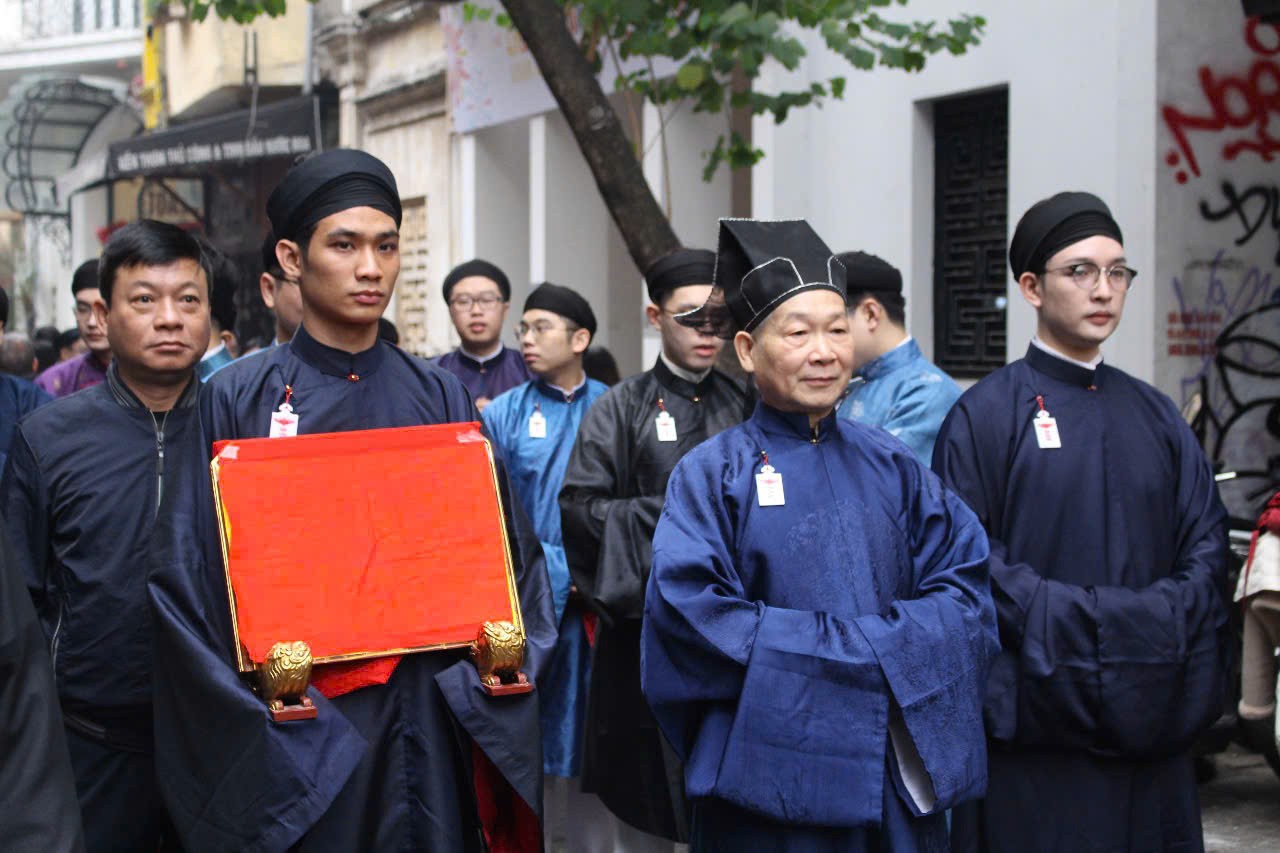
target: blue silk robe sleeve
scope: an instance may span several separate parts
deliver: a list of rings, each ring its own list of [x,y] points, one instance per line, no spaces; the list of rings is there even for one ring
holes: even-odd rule
[[[1131,756],[1166,754],[1183,750],[1223,709],[1227,668],[1222,660],[1227,624],[1222,587],[1222,557],[1226,547],[1223,508],[1208,464],[1188,428],[1175,423],[1177,469],[1169,499],[1175,505],[1177,549],[1176,567],[1170,575],[1141,588],[1112,585],[1079,585],[1046,578],[1036,567],[1011,558],[1006,543],[991,535],[991,583],[1005,653],[994,664],[986,712],[989,732],[997,740],[1029,746],[1052,746]],[[998,431],[979,427],[983,414],[961,403],[945,423],[935,452],[934,469],[971,506],[989,531],[998,529],[1006,498],[1007,440]],[[1179,419],[1169,402],[1165,416],[1175,422]]]
[[[734,548],[753,497],[750,474],[736,477],[708,459],[705,445],[682,461],[672,476],[656,534],[642,640],[642,688],[665,734],[686,761],[690,797],[712,796],[787,823],[848,827],[878,825],[882,816],[882,798],[891,783],[915,813],[935,813],[985,792],[986,758],[981,719],[981,690],[995,645],[994,613],[986,585],[986,537],[971,513],[903,452],[899,486],[909,497],[898,521],[908,540],[910,571],[880,612],[835,614],[822,608],[823,591],[812,590],[812,609],[778,607],[747,596]],[[909,797],[899,778],[884,780],[890,726],[900,721],[908,734],[892,747],[901,763],[922,763],[927,780],[922,798]],[[806,488],[797,474],[794,489]]]

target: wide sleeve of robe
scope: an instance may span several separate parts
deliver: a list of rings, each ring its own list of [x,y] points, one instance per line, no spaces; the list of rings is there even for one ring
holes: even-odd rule
[[[177,465],[152,543],[149,585],[153,617],[157,769],[172,818],[187,849],[206,851],[277,851],[289,848],[325,812],[365,753],[367,743],[335,706],[314,688],[307,692],[319,710],[317,719],[280,724],[270,722],[265,705],[235,670],[232,627],[208,470],[210,423],[224,435],[238,434],[234,402],[215,381],[202,390],[205,444]],[[485,694],[474,665],[464,660],[437,674],[436,682],[459,724],[535,815],[541,815],[541,751],[536,694],[494,699]],[[499,463],[498,474],[526,637],[524,671],[536,685],[556,640],[546,572],[539,545]],[[460,383],[449,382],[441,422],[475,420],[474,408]]]
[[[733,548],[754,493],[725,483],[740,482],[704,445],[679,463],[668,485],[667,503],[657,527],[642,637],[642,688],[665,734],[686,763],[690,797],[713,796],[784,822],[826,826],[869,826],[881,823],[883,795],[895,788],[915,814],[938,812],[986,792],[986,756],[980,708],[988,661],[996,649],[994,612],[986,584],[986,537],[972,514],[902,451],[901,482],[887,487],[909,496],[898,520],[908,540],[911,562],[894,598],[881,613],[835,614],[821,610],[816,589],[813,609],[779,608],[747,597]],[[903,773],[885,781],[886,754],[891,748]],[[901,784],[911,767],[918,784]],[[891,726],[904,734],[889,745]],[[832,566],[833,578],[848,569]]]
[[[607,620],[642,618],[644,593],[651,563],[653,535],[664,503],[664,495],[636,496],[627,494],[631,489],[633,448],[629,446],[630,427],[626,422],[625,396],[613,391],[596,402],[583,419],[567,468],[559,498],[565,553],[573,581],[586,600]]]
[[[1173,573],[1145,587],[1081,586],[1045,578],[1035,567],[1011,558],[1005,543],[991,536],[991,583],[1004,651],[993,667],[986,712],[989,732],[995,739],[1023,745],[1082,749],[1129,756],[1169,754],[1184,750],[1224,710],[1230,649],[1225,605],[1225,513],[1208,463],[1191,433],[1166,401],[1176,437],[1175,459],[1181,460],[1169,495],[1177,520],[1177,558]],[[974,422],[979,416],[961,401],[944,424],[935,452],[934,467],[947,485],[963,497],[989,531],[996,528],[1006,500],[1007,438]]]
[[[14,853],[60,853],[84,850],[79,807],[44,633],[38,622],[7,536],[0,530],[0,743],[6,745],[0,751],[0,833],[5,849]]]
[[[166,500],[153,535],[148,588],[153,618],[154,725],[157,774],[172,820],[186,849],[205,851],[281,851],[294,844],[331,804],[362,757],[367,743],[341,713],[313,687],[307,692],[319,711],[316,719],[282,724],[271,723],[265,704],[236,671],[230,612],[205,450],[195,442],[191,456],[170,467]]]

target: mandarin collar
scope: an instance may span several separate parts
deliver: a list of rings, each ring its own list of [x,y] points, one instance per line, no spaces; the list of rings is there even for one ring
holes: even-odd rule
[[[695,384],[675,374],[667,365],[660,355],[652,371],[659,384],[665,388],[687,399],[698,400],[705,396],[710,392],[716,371],[712,368],[701,381]]]
[[[505,345],[501,345],[492,355],[482,359],[478,359],[465,351],[462,347],[458,347],[457,354],[461,363],[476,370],[480,370],[490,364],[496,362],[506,356],[508,349]]]
[[[1102,373],[1100,363],[1098,368],[1090,369],[1056,356],[1030,343],[1024,359],[1030,367],[1038,372],[1064,383],[1092,390],[1097,389]]]
[[[374,373],[385,359],[387,345],[379,338],[371,348],[360,352],[352,353],[322,344],[307,332],[304,326],[300,325],[289,345],[293,353],[301,360],[325,374],[358,382]]]
[[[808,413],[783,412],[761,401],[756,404],[752,418],[764,432],[816,443],[829,437],[836,428],[836,413],[835,409],[821,420],[816,428],[810,427]]]
[[[917,343],[913,337],[907,337],[903,342],[864,365],[856,374],[860,377],[869,381],[908,365],[922,357],[922,353]]]
[[[572,389],[567,391],[551,384],[540,378],[535,378],[533,382],[534,388],[544,396],[560,402],[571,403],[582,396],[589,380],[584,371],[582,381]]]

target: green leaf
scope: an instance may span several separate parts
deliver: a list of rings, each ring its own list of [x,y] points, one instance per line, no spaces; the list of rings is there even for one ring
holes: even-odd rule
[[[690,62],[682,66],[676,73],[676,81],[680,88],[687,92],[691,92],[701,86],[706,77],[706,68],[699,62]]]

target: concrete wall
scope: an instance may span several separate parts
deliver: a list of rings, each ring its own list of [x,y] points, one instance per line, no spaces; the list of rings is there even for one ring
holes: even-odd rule
[[[1267,458],[1280,455],[1280,221],[1280,185],[1273,156],[1278,152],[1276,84],[1280,77],[1280,30],[1270,25],[1247,25],[1238,4],[1204,4],[1191,0],[1163,0],[1160,24],[1159,80],[1155,179],[1157,263],[1138,282],[1143,291],[1156,295],[1150,330],[1157,344],[1156,384],[1181,405],[1197,392],[1204,392],[1211,453],[1230,471],[1265,469]],[[1251,518],[1262,498],[1250,501],[1246,495],[1267,485],[1265,478],[1248,477],[1222,484],[1224,497],[1233,512]]]
[[[1028,3],[1017,0],[913,0],[906,9],[887,9],[886,18],[941,20],[967,12],[983,15],[988,21],[984,44],[963,56],[932,56],[923,72],[910,74],[892,69],[858,72],[816,40],[809,41],[810,58],[796,75],[769,70],[763,86],[793,86],[845,74],[849,82],[845,100],[794,112],[781,127],[758,117],[753,126],[756,142],[769,156],[757,167],[753,185],[754,215],[767,218],[806,217],[835,251],[858,248],[877,253],[901,268],[908,286],[909,328],[929,352],[932,348],[933,146],[930,104],[939,99],[1007,85],[1009,93],[1009,231],[1023,211],[1037,200],[1065,188],[1093,191],[1108,201],[1125,230],[1132,265],[1150,270],[1156,249],[1153,242],[1156,0],[1079,0],[1069,3]],[[1154,373],[1150,321],[1153,293],[1137,288],[1122,333],[1105,347],[1109,360],[1147,379]],[[1034,313],[1022,301],[1009,275],[1008,356],[1019,358],[1034,330]]]
[[[306,41],[306,3],[289,3],[283,16],[276,18],[261,16],[248,26],[221,20],[212,14],[202,22],[180,19],[168,22],[164,27],[163,68],[170,116],[179,116],[196,107],[213,93],[241,88],[244,83],[245,49],[245,32],[257,32],[257,79],[261,86],[299,86],[302,82]]]

